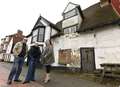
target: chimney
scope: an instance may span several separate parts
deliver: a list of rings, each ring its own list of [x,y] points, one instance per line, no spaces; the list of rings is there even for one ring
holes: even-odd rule
[[[100,6],[102,7],[106,6],[110,4],[111,0],[100,0]]]

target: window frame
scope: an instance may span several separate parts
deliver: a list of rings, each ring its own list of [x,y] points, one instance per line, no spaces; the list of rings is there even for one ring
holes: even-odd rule
[[[41,27],[40,26],[38,33],[38,42],[44,42],[45,39],[45,26]],[[40,28],[43,28],[44,29],[43,32],[43,40],[41,41],[39,40],[40,36]]]
[[[33,38],[37,37],[36,41],[38,42],[44,42],[45,36],[45,26],[41,26],[39,27],[38,27],[32,31],[32,38],[31,43],[34,43],[35,41],[33,41]],[[41,41],[39,41],[40,35],[39,37],[40,28],[43,28],[44,29],[43,34],[43,40]],[[36,30],[38,30],[37,33],[37,35],[33,36],[33,32]]]
[[[36,29],[32,31],[32,44],[33,43],[36,41],[33,41],[33,38],[37,37],[38,39],[38,31],[39,31],[37,27]],[[37,30],[37,34],[33,36],[33,35],[36,30]],[[37,39],[36,40],[37,42]]]
[[[64,21],[66,19],[68,19],[74,16],[78,15],[76,8],[73,9],[63,14]],[[73,11],[75,10],[75,13],[73,15],[66,17],[65,18],[66,14],[68,14]]]
[[[76,32],[78,28],[78,24],[74,25],[73,25],[69,27],[64,28],[63,33],[64,31],[64,34],[77,33]],[[66,33],[65,32],[64,30],[67,29],[68,32]],[[75,26],[76,30],[75,28],[74,30],[73,29]],[[73,31],[75,32],[72,32],[72,29]]]

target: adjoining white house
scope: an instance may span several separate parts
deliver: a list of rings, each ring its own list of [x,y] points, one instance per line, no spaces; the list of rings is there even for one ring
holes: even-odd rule
[[[119,40],[120,34],[120,18],[119,16],[113,8],[111,4],[111,0],[101,0],[101,2],[95,4],[82,11],[80,8],[80,6],[76,4],[70,2],[65,9],[62,15],[63,15],[63,20],[62,20],[55,25],[58,27],[62,30],[62,33],[58,33],[50,38],[54,39],[53,40],[54,44],[55,64],[54,65],[58,66],[62,65],[68,67],[72,67],[79,68],[84,71],[86,72],[95,71],[93,70],[102,68],[100,66],[101,63],[120,63],[120,38]]]
[[[25,36],[24,36],[22,31],[21,30],[17,30],[17,33],[13,34],[7,36],[3,39],[1,45],[2,43],[3,47],[2,51],[0,55],[1,59],[7,62],[13,62],[14,58],[12,52],[12,50],[14,46],[17,42],[22,41]]]

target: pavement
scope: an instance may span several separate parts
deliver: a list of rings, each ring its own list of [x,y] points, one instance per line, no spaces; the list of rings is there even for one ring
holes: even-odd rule
[[[6,84],[9,73],[11,68],[8,67],[6,68],[4,63],[0,63],[0,87],[44,87],[40,84],[35,82],[32,82],[28,84],[24,84],[16,82],[14,82],[10,85],[8,85]],[[23,77],[22,75],[21,77]]]
[[[88,78],[88,80],[80,77],[82,77],[82,76],[78,74],[72,74],[68,72],[64,72],[56,71],[53,70],[51,73],[51,81],[49,83],[45,84],[42,82],[44,75],[45,71],[44,73],[44,69],[37,69],[36,72],[36,81],[34,82],[30,82],[29,84],[25,84],[14,82],[10,85],[7,85],[6,82],[10,71],[12,67],[12,65],[13,64],[9,63],[0,62],[0,87],[112,87],[114,86],[109,86],[103,85],[96,81],[96,82],[89,79],[90,78],[86,76],[85,78]],[[25,77],[27,71],[27,67],[25,66],[24,65],[20,78],[23,82]]]

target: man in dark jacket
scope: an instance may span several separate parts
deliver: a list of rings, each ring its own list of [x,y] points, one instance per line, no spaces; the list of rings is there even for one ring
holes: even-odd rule
[[[39,49],[38,43],[36,43],[32,46],[31,47],[28,53],[29,62],[28,65],[28,71],[24,82],[23,83],[23,84],[28,83],[31,81],[35,81],[35,73],[37,61],[38,63],[41,55],[40,47]]]

